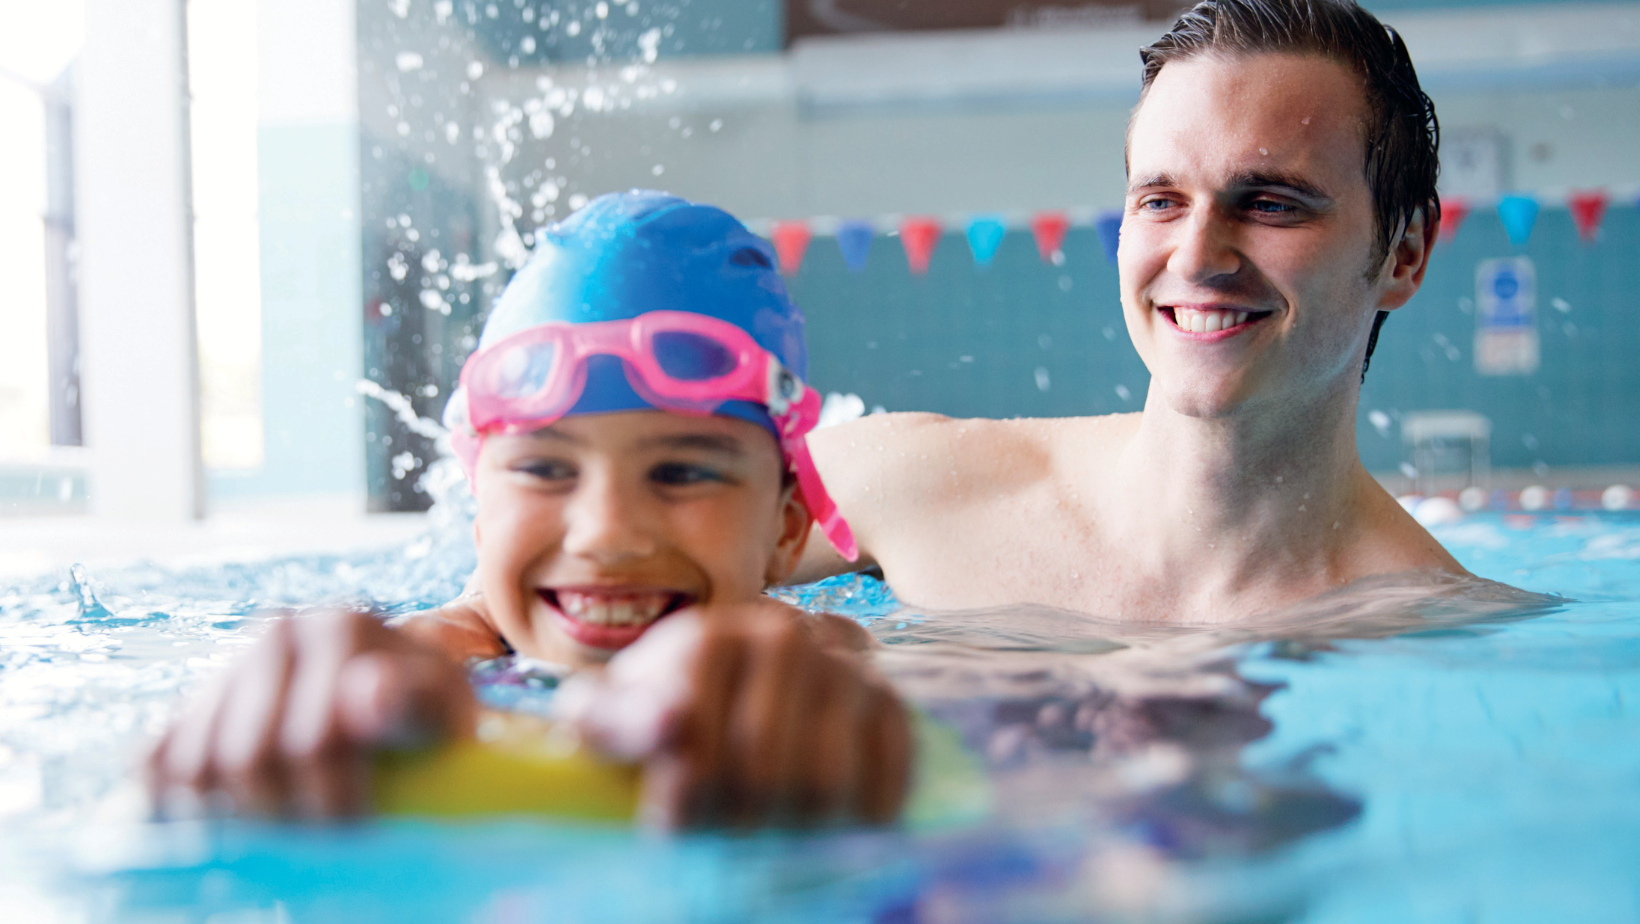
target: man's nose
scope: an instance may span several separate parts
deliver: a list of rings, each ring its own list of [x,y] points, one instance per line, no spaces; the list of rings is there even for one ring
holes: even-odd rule
[[[645,514],[642,492],[634,487],[622,484],[608,473],[584,472],[571,500],[563,510],[566,521],[564,548],[567,553],[607,565],[646,557],[656,553],[657,544],[650,528],[654,518]]]
[[[1196,209],[1184,222],[1175,222],[1176,236],[1168,264],[1169,271],[1180,278],[1195,283],[1208,283],[1233,276],[1242,269],[1243,259],[1237,247],[1232,223],[1214,207]]]

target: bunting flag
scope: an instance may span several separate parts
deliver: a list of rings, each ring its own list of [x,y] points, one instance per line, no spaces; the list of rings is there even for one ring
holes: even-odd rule
[[[865,267],[871,243],[875,233],[871,223],[859,220],[849,220],[840,224],[836,231],[836,240],[848,269],[853,272],[861,272]]]
[[[1442,197],[1440,201],[1440,225],[1438,233],[1439,240],[1449,242],[1453,239],[1471,210],[1467,200],[1460,197]]]
[[[783,221],[774,224],[771,236],[777,255],[781,272],[787,275],[794,275],[802,265],[803,259],[812,237],[812,233],[808,223],[800,221]]]
[[[1000,217],[989,215],[973,217],[968,226],[966,235],[976,266],[985,267],[990,265],[1007,232],[1006,227]]]
[[[901,242],[905,252],[909,268],[914,275],[922,275],[927,272],[931,256],[941,236],[941,226],[936,219],[928,217],[912,217],[904,220],[900,228]]]
[[[1602,223],[1609,201],[1609,195],[1603,190],[1586,190],[1572,193],[1568,198],[1568,208],[1575,223],[1580,240],[1590,243],[1594,240]]]
[[[1123,213],[1119,210],[1108,210],[1099,214],[1095,220],[1095,228],[1108,262],[1114,265],[1117,259]]]
[[[1511,243],[1517,247],[1523,247],[1530,238],[1539,210],[1539,205],[1535,198],[1523,195],[1512,194],[1504,196],[1498,203],[1497,210]]]
[[[1061,262],[1064,258],[1061,251],[1063,240],[1070,224],[1067,214],[1062,211],[1040,212],[1030,219],[1030,228],[1038,248],[1042,260],[1046,262],[1056,262],[1055,254]]]
[[[987,213],[968,215],[889,217],[843,220],[822,218],[750,223],[773,243],[781,272],[791,276],[799,272],[815,235],[834,235],[846,265],[851,272],[863,272],[877,231],[898,221],[898,232],[911,274],[926,274],[945,228],[963,229],[976,268],[990,267],[1008,235],[1019,230],[1021,217],[1017,214]],[[1528,193],[1511,193],[1490,204],[1456,196],[1442,197],[1438,239],[1450,243],[1475,209],[1494,206],[1513,247],[1524,247],[1530,239],[1544,203],[1565,204],[1582,242],[1596,240],[1614,196],[1608,189],[1589,189],[1543,199]],[[1080,208],[1037,212],[1025,221],[1043,261],[1060,267],[1065,261],[1063,246],[1069,227],[1092,227],[1108,262],[1117,262],[1123,211]],[[1624,206],[1633,202],[1626,188],[1618,193]]]

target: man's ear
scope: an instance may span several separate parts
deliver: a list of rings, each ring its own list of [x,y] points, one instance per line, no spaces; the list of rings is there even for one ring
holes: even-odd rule
[[[784,582],[797,568],[810,535],[813,519],[794,482],[785,486],[781,494],[779,515],[781,524],[779,536],[770,556],[765,576],[765,586],[775,586]]]
[[[1439,229],[1440,219],[1432,214],[1432,203],[1414,211],[1406,221],[1400,233],[1392,243],[1383,268],[1385,287],[1381,293],[1377,307],[1380,311],[1391,311],[1403,306],[1419,289],[1428,267],[1430,256]]]

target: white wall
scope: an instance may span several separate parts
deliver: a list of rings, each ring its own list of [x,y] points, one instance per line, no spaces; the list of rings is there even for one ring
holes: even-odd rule
[[[85,439],[90,461],[90,497],[93,511],[111,517],[154,520],[190,520],[203,514],[194,321],[182,0],[88,0],[84,48],[77,76],[76,137],[77,226],[80,249],[80,351]]]
[[[509,169],[523,171],[551,156],[573,191],[591,194],[638,185],[654,186],[719,204],[747,218],[1030,210],[1078,205],[1119,206],[1124,184],[1122,154],[1127,112],[1138,97],[1138,49],[1162,31],[1161,25],[1142,24],[1082,32],[986,32],[829,38],[802,43],[787,56],[661,61],[639,80],[651,86],[673,80],[677,89],[614,111],[560,118],[551,138],[530,142]],[[1504,138],[1516,189],[1640,184],[1640,3],[1477,8],[1386,17],[1403,31],[1446,130],[1489,129]],[[531,71],[488,70],[480,87],[487,100],[521,104],[544,95],[536,81],[546,75],[558,86],[623,89],[612,68],[591,75],[579,67]],[[577,143],[592,153],[574,157]],[[384,117],[363,113],[367,124]]]

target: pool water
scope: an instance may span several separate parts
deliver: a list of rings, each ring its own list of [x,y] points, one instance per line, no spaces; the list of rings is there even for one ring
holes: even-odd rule
[[[458,591],[473,559],[459,513],[447,512],[409,548],[185,569],[156,566],[48,575],[0,586],[0,921],[744,921],[1001,922],[1005,921],[1626,922],[1640,921],[1640,515],[1472,515],[1435,533],[1473,572],[1520,589],[1419,576],[1371,581],[1243,630],[1135,630],[1042,607],[941,614],[901,609],[883,584],[857,576],[790,591],[793,600],[860,618],[884,641],[881,665],[926,711],[953,727],[990,770],[993,810],[988,819],[913,830],[677,837],[522,820],[452,824],[397,820],[323,829],[228,822],[157,825],[140,823],[128,768],[189,688],[242,650],[265,607],[326,601],[369,602],[393,613],[438,603]],[[551,692],[522,665],[489,663],[477,675],[487,701],[515,708],[540,708]]]

